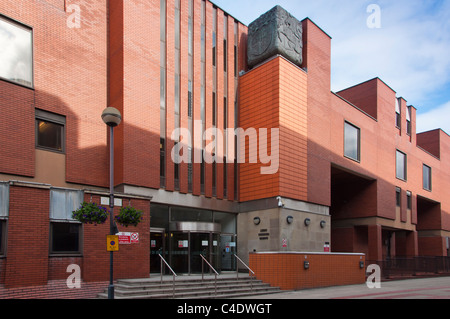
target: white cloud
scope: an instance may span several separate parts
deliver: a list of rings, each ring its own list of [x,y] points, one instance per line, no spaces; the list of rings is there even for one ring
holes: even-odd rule
[[[448,120],[450,117],[450,101],[438,107],[423,113],[417,114],[416,119],[416,128],[417,132],[424,132],[440,128],[446,132],[446,133],[450,133],[450,121]]]
[[[418,109],[418,113],[431,109],[450,100],[450,61],[449,57],[450,47],[450,1],[396,0],[366,0],[362,1],[346,0],[337,1],[329,0],[304,1],[294,0],[261,0],[256,2],[252,0],[212,0],[244,23],[249,23],[277,4],[282,6],[300,20],[308,17],[332,37],[332,91],[338,91],[378,76],[402,97]],[[367,19],[370,15],[366,9],[371,4],[378,4],[381,9],[381,29],[371,29],[367,27]],[[447,118],[439,116],[434,128],[446,126]]]

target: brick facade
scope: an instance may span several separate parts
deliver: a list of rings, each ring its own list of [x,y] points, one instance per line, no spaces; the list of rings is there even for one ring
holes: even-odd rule
[[[82,254],[55,256],[50,254],[50,193],[53,188],[84,191],[84,200],[98,203],[109,194],[109,133],[99,115],[109,105],[121,111],[124,120],[115,130],[115,185],[124,206],[131,205],[144,211],[144,221],[134,230],[140,234],[140,244],[126,246],[115,255],[115,278],[149,277],[150,268],[150,202],[230,214],[236,219],[239,256],[259,267],[264,255],[250,254],[255,247],[264,251],[302,249],[317,253],[328,242],[332,252],[363,253],[366,260],[376,261],[395,256],[443,256],[449,254],[445,242],[450,235],[450,202],[445,193],[450,186],[450,137],[441,130],[416,133],[416,110],[380,79],[376,78],[336,93],[330,90],[331,68],[331,38],[310,19],[303,19],[303,64],[300,68],[279,55],[252,69],[247,66],[247,27],[207,0],[192,0],[192,21],[188,0],[180,0],[179,15],[176,0],[113,0],[51,0],[46,1],[0,0],[0,14],[11,22],[21,24],[33,33],[33,88],[0,78],[0,180],[9,184],[9,209],[0,218],[5,227],[4,251],[0,259],[0,298],[19,295],[23,286],[35,296],[49,296],[49,289],[64,287],[67,265],[77,264],[81,267],[83,284],[91,294],[108,280],[109,255],[105,250],[105,235],[109,233],[109,225],[83,225]],[[221,130],[237,127],[245,129],[280,129],[278,172],[262,176],[260,168],[268,165],[248,163],[249,146],[243,148],[248,157],[245,164],[204,164],[204,186],[201,182],[201,163],[192,164],[192,185],[188,185],[189,165],[180,163],[179,180],[175,180],[175,166],[170,155],[175,142],[171,137],[179,114],[180,127],[187,128],[191,121],[203,121],[207,129],[213,126],[213,90],[216,98],[216,127]],[[65,118],[65,151],[59,154],[36,149],[36,109]],[[361,280],[363,269],[353,269],[355,258],[309,255],[314,266],[309,273],[328,272],[322,266],[330,261],[356,281]],[[357,127],[360,133],[360,157],[357,161],[344,156],[345,122]],[[289,278],[275,281],[287,289],[349,283],[337,282],[340,272],[321,281],[296,277],[295,287],[289,284]],[[160,175],[161,84],[165,84],[165,174],[162,188]],[[396,178],[396,150],[407,155],[407,179]],[[271,255],[289,268],[297,267],[303,255]],[[71,5],[80,7],[80,27],[70,28],[67,23],[73,13]],[[423,164],[432,169],[432,187],[428,190],[423,187]],[[190,67],[192,72],[192,116],[188,114]],[[175,74],[180,77],[179,101],[175,101]],[[268,217],[260,223],[267,229],[263,232],[253,221],[260,216]],[[308,232],[310,241],[300,242],[298,231]],[[259,233],[267,233],[272,247],[266,247]],[[396,127],[396,98],[400,108],[400,127]],[[162,22],[166,28],[163,48],[161,40]],[[166,4],[166,17],[161,17],[161,2]],[[180,40],[178,64],[175,45],[178,36]],[[407,111],[410,115],[411,132],[407,132]],[[212,50],[214,38],[216,44],[215,67]],[[165,73],[165,81],[161,81],[161,67]],[[315,223],[307,228],[306,219]],[[396,202],[397,188],[399,192],[399,206]],[[226,145],[218,145],[218,154]],[[287,225],[287,216],[295,220]],[[179,31],[174,28],[179,17]],[[218,26],[213,36],[214,20]],[[202,137],[195,132],[194,141]]]

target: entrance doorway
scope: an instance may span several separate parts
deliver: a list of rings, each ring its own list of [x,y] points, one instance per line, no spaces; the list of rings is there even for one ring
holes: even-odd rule
[[[161,260],[157,254],[161,254],[173,270],[178,274],[200,274],[202,270],[202,261],[201,254],[218,272],[225,271],[236,271],[236,263],[233,256],[236,251],[236,233],[237,221],[236,214],[204,210],[192,208],[174,207],[156,204],[152,204],[151,211],[151,232],[150,273],[161,273]],[[209,268],[205,263],[204,268],[205,273],[209,273]],[[166,275],[170,272],[166,267]]]
[[[152,228],[150,231],[150,273],[161,273],[161,262],[159,254],[165,258],[165,229]]]
[[[202,272],[202,261],[201,254],[217,271],[220,265],[220,256],[219,252],[220,244],[220,232],[221,228],[219,224],[198,222],[175,222],[170,225],[169,247],[171,248],[169,254],[169,261],[174,271],[178,273],[197,274]],[[209,268],[204,268],[205,272],[209,272]]]

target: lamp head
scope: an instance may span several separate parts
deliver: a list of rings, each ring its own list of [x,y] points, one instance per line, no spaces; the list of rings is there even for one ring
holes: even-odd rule
[[[109,107],[105,109],[102,114],[102,119],[105,124],[111,127],[115,127],[119,125],[121,123],[122,119],[121,113],[115,108],[111,107]]]

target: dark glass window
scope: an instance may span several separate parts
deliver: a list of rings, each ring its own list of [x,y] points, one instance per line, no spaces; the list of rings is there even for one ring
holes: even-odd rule
[[[61,153],[65,151],[64,146],[65,121],[65,117],[60,115],[40,110],[36,110],[36,147],[39,148],[52,151],[61,152]]]
[[[56,223],[51,223],[51,253],[80,253],[80,243],[81,235],[80,237],[81,229],[81,224],[71,223],[58,223],[54,222]]]
[[[165,187],[165,139],[161,138],[160,141],[160,181],[161,187]]]
[[[4,242],[5,243],[4,235],[5,233],[4,229],[6,224],[6,221],[2,220],[0,220],[0,255],[3,255],[5,251],[4,246],[5,246]]]
[[[412,209],[412,194],[409,190],[407,193],[407,209],[410,210]]]
[[[401,190],[400,188],[396,188],[396,205],[397,207],[401,207]]]
[[[345,124],[344,141],[344,152],[345,156],[354,160],[359,161],[360,161],[360,129],[346,122]]]
[[[58,151],[63,152],[63,136],[64,126],[59,124],[41,120],[37,120],[37,127],[38,125],[37,131],[38,135],[37,136],[37,146]]]
[[[398,179],[407,180],[407,157],[404,153],[397,150],[396,155],[396,176]]]
[[[431,191],[432,187],[432,175],[431,167],[427,166],[428,165],[423,165],[423,187],[426,191],[427,190]]]
[[[0,16],[0,77],[13,82],[30,87],[33,87],[33,65],[32,30],[4,17]]]

